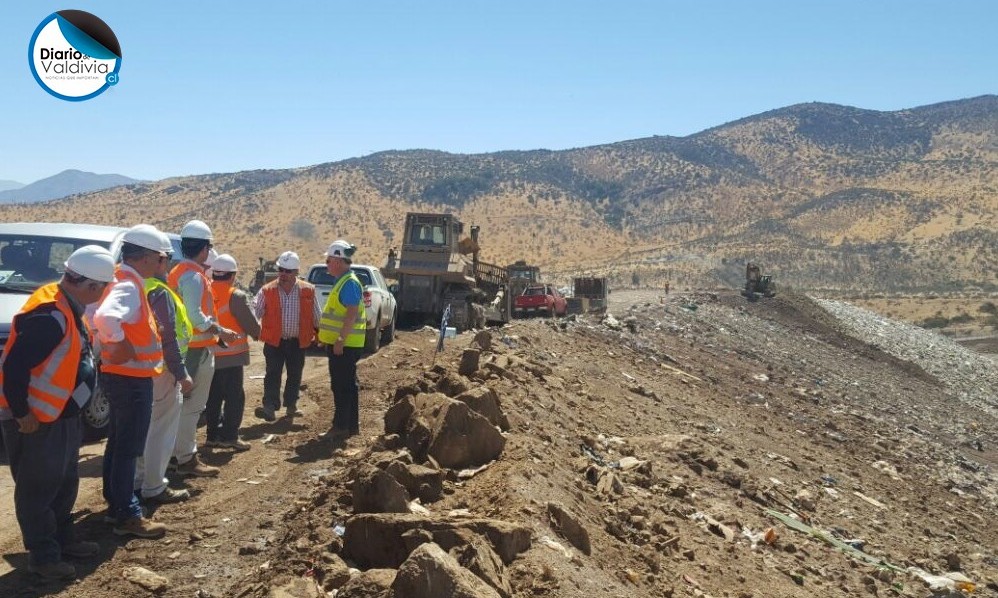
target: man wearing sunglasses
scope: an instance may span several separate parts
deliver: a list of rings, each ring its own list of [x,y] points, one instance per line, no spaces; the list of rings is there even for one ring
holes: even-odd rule
[[[72,512],[79,488],[78,464],[81,441],[80,411],[90,398],[98,380],[89,332],[82,318],[86,306],[99,300],[109,282],[114,281],[114,259],[107,249],[89,244],[74,251],[66,261],[64,274],[60,282],[43,285],[32,294],[13,320],[11,334],[0,360],[0,425],[14,484],[14,507],[24,544],[30,555],[29,570],[46,579],[75,578],[75,566],[63,559],[93,557],[100,551],[97,543],[73,541]]]
[[[298,278],[300,263],[299,255],[291,251],[286,251],[277,258],[278,278],[262,287],[255,297],[255,313],[261,324],[260,340],[264,342],[263,352],[266,364],[264,384],[263,404],[255,409],[255,416],[271,423],[276,420],[276,413],[282,404],[280,398],[282,371],[287,366],[287,380],[283,395],[283,402],[288,416],[296,415],[305,356],[304,351],[314,342],[321,312],[313,285]]]

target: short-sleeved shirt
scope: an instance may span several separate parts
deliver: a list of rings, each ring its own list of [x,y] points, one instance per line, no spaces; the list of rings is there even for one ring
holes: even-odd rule
[[[341,304],[346,307],[355,306],[359,305],[362,299],[363,290],[359,282],[353,277],[345,283],[340,290],[338,299]],[[335,287],[341,277],[337,277],[332,284]],[[341,276],[346,276],[349,272]]]

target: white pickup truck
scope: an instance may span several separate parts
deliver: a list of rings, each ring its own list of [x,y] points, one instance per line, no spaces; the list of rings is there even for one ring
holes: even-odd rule
[[[387,283],[379,269],[374,266],[354,264],[350,268],[364,286],[363,297],[367,319],[367,336],[364,351],[371,353],[376,352],[381,345],[390,343],[394,339],[398,313],[397,303],[391,287]],[[315,286],[320,305],[324,305],[332,288],[333,278],[327,271],[326,264],[311,265],[306,280]]]

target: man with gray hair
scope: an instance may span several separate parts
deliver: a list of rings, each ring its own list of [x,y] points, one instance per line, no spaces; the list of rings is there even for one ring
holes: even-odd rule
[[[298,414],[297,405],[305,356],[304,351],[314,342],[321,312],[313,285],[299,278],[300,260],[298,254],[288,250],[277,258],[278,278],[263,286],[257,294],[255,300],[255,314],[261,323],[260,340],[264,342],[263,352],[266,364],[264,387],[263,404],[255,410],[255,416],[269,422],[276,421],[276,411],[281,407],[280,394],[281,380],[283,369],[287,364],[287,383],[282,396],[287,415],[292,416]]]

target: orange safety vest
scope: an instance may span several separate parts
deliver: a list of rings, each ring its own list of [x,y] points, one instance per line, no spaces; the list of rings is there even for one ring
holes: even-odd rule
[[[63,338],[48,357],[40,364],[31,370],[28,392],[28,402],[30,410],[40,422],[47,423],[56,420],[61,414],[77,387],[76,382],[81,358],[82,344],[78,327],[68,299],[59,288],[57,282],[40,287],[31,295],[15,317],[25,314],[45,305],[53,303],[65,319],[64,334]],[[2,366],[18,338],[16,327],[12,326],[11,334],[0,359],[0,410],[9,411],[9,405],[2,392],[3,376]],[[28,339],[22,342],[32,342]]]
[[[231,281],[223,281],[213,280],[211,284],[216,313],[220,325],[238,333],[241,336],[226,347],[216,346],[213,351],[216,357],[237,355],[249,351],[249,341],[245,331],[240,325],[236,317],[231,313],[230,304],[235,288]]]
[[[279,346],[282,338],[282,323],[283,299],[278,284],[279,280],[274,280],[262,287],[265,309],[261,322],[261,329],[260,340],[272,346]],[[301,349],[309,347],[315,339],[316,325],[314,318],[315,286],[299,279],[299,331],[297,335]]]
[[[131,323],[122,322],[122,328],[125,334],[125,339],[133,346],[135,357],[121,364],[110,364],[107,344],[101,347],[101,371],[107,373],[140,378],[156,376],[163,372],[163,352],[158,327],[144,290],[144,282],[140,277],[129,270],[118,268],[115,275],[115,285],[128,280],[134,283],[139,296],[140,312],[137,322]]]
[[[211,285],[204,273],[204,269],[191,261],[185,260],[174,267],[170,272],[167,279],[169,286],[180,295],[179,284],[180,278],[188,272],[193,272],[198,279],[202,287],[202,291],[200,311],[206,316],[212,318],[216,317],[215,304],[212,295]],[[188,344],[189,348],[214,347],[217,343],[217,335],[207,332],[195,330]],[[194,309],[185,303],[189,316],[193,313]]]

